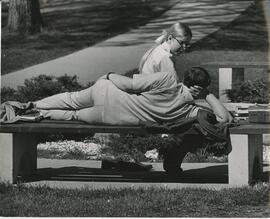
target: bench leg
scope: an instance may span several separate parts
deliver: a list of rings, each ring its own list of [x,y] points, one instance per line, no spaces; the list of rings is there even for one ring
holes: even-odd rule
[[[35,174],[37,166],[37,142],[38,144],[37,138],[34,134],[28,133],[30,134],[25,134],[13,133],[15,134],[7,133],[0,133],[0,180],[6,182],[12,183],[16,183],[18,175],[29,176]]]
[[[260,178],[262,174],[262,152],[263,154],[262,145],[262,135],[258,134],[258,135],[254,134],[250,135],[244,134],[234,134],[230,135],[232,147],[232,151],[229,155],[229,184],[242,186],[245,185],[249,185],[252,181]]]

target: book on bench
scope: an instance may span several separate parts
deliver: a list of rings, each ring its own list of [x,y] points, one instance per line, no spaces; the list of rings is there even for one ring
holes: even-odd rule
[[[250,106],[248,110],[249,122],[252,123],[270,123],[270,105],[268,104],[258,104],[254,106]]]

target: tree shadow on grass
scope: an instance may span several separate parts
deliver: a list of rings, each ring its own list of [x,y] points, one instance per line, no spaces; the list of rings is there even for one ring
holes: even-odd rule
[[[61,5],[58,7],[55,3],[46,8],[44,13],[42,14],[45,25],[45,31],[34,36],[22,35],[10,35],[4,31],[3,44],[4,48],[7,46],[32,46],[36,49],[41,49],[45,50],[57,48],[68,48],[78,50],[92,45],[119,34],[126,32],[131,29],[145,24],[151,19],[159,16],[172,7],[178,0],[172,0],[165,2],[161,0],[156,1],[152,0],[146,1],[128,0],[108,0],[106,1],[93,2],[81,1],[70,1],[66,3],[63,1],[59,1]],[[2,27],[7,26],[7,13],[2,14]]]
[[[34,35],[10,34],[6,27],[8,15],[7,9],[3,10],[1,15],[2,21],[2,60],[1,58],[2,75],[6,74],[10,72],[70,54],[74,52],[88,47],[129,30],[145,24],[151,19],[159,16],[175,4],[179,0],[171,0],[167,1],[159,0],[150,0],[146,1],[128,0],[80,1],[80,4],[76,1],[70,1],[63,6],[60,5],[66,1],[59,0],[59,7],[55,9],[55,5],[50,5],[42,14],[44,22],[46,25],[42,33]]]
[[[26,178],[20,179],[25,182],[29,182],[45,180],[54,181],[76,181],[89,182],[93,181],[102,182],[126,182],[143,183],[147,182],[151,183],[163,183],[167,182],[174,183],[192,183],[212,184],[219,183],[224,184],[228,183],[228,170],[227,165],[219,165],[210,167],[194,169],[184,171],[182,175],[178,178],[171,178],[163,171],[134,172],[127,172],[112,170],[104,170],[100,168],[91,168],[72,166],[73,167],[53,168],[42,168],[37,170],[37,175]]]
[[[172,14],[168,13],[164,14],[158,19],[151,21],[150,25],[143,26],[130,32],[131,37],[120,39],[116,41],[112,40],[107,41],[98,46],[102,47],[107,46],[134,46],[149,43],[153,44],[156,37],[160,34],[162,30],[167,29],[171,24],[178,22],[181,18],[181,21],[188,24],[191,28],[195,39],[203,37],[193,44],[190,51],[203,50],[233,50],[256,51],[267,51],[268,45],[268,34],[267,25],[264,13],[262,1],[256,1],[253,3],[237,17],[232,21],[228,23],[228,22],[235,14],[239,13],[239,8],[235,10],[236,5],[226,2],[226,6],[222,6],[225,2],[219,0],[218,4],[215,2],[208,2],[205,6],[203,1],[196,3],[191,1],[195,8],[192,12],[189,7],[182,8],[180,3],[171,9]],[[215,12],[205,13],[208,10],[216,10]],[[181,16],[175,16],[179,11],[181,11]]]
[[[24,182],[45,181],[69,181],[92,182],[121,182],[144,183],[178,183],[201,184],[228,184],[228,165],[221,164],[219,165],[211,166],[207,167],[194,169],[184,170],[182,175],[178,178],[172,178],[167,175],[165,171],[156,170],[148,171],[129,171],[106,170],[99,168],[91,168],[76,166],[65,167],[59,168],[42,168],[38,169],[36,175],[27,177],[20,177],[20,181]],[[270,182],[270,171],[264,170],[259,180],[259,181],[266,182]],[[269,167],[269,164],[264,163],[262,167]]]
[[[268,37],[268,32],[267,23],[264,14],[263,5],[263,1],[256,1],[248,7],[244,12],[233,21],[227,25],[221,28],[217,31],[196,42],[196,43],[192,45],[192,51],[199,50],[233,50],[256,51],[268,51],[269,46]]]

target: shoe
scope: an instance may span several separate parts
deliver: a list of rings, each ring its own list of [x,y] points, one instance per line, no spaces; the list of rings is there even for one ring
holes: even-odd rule
[[[101,167],[101,169],[108,170],[115,169],[118,161],[110,160],[102,160]]]
[[[166,172],[167,175],[172,178],[176,178],[180,177],[183,173],[183,169],[180,167],[175,167],[171,169],[167,169]]]
[[[175,147],[169,147],[171,148],[167,148],[164,152],[163,150],[163,168],[169,176],[174,177],[178,177],[182,175],[183,171],[182,167],[181,169],[181,164],[185,156],[186,152],[180,150],[179,148]]]

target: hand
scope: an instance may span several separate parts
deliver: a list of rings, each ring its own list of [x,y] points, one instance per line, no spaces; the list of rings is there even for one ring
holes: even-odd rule
[[[202,87],[195,85],[193,87],[192,85],[189,89],[190,92],[193,97],[196,98],[200,93],[203,89]]]

